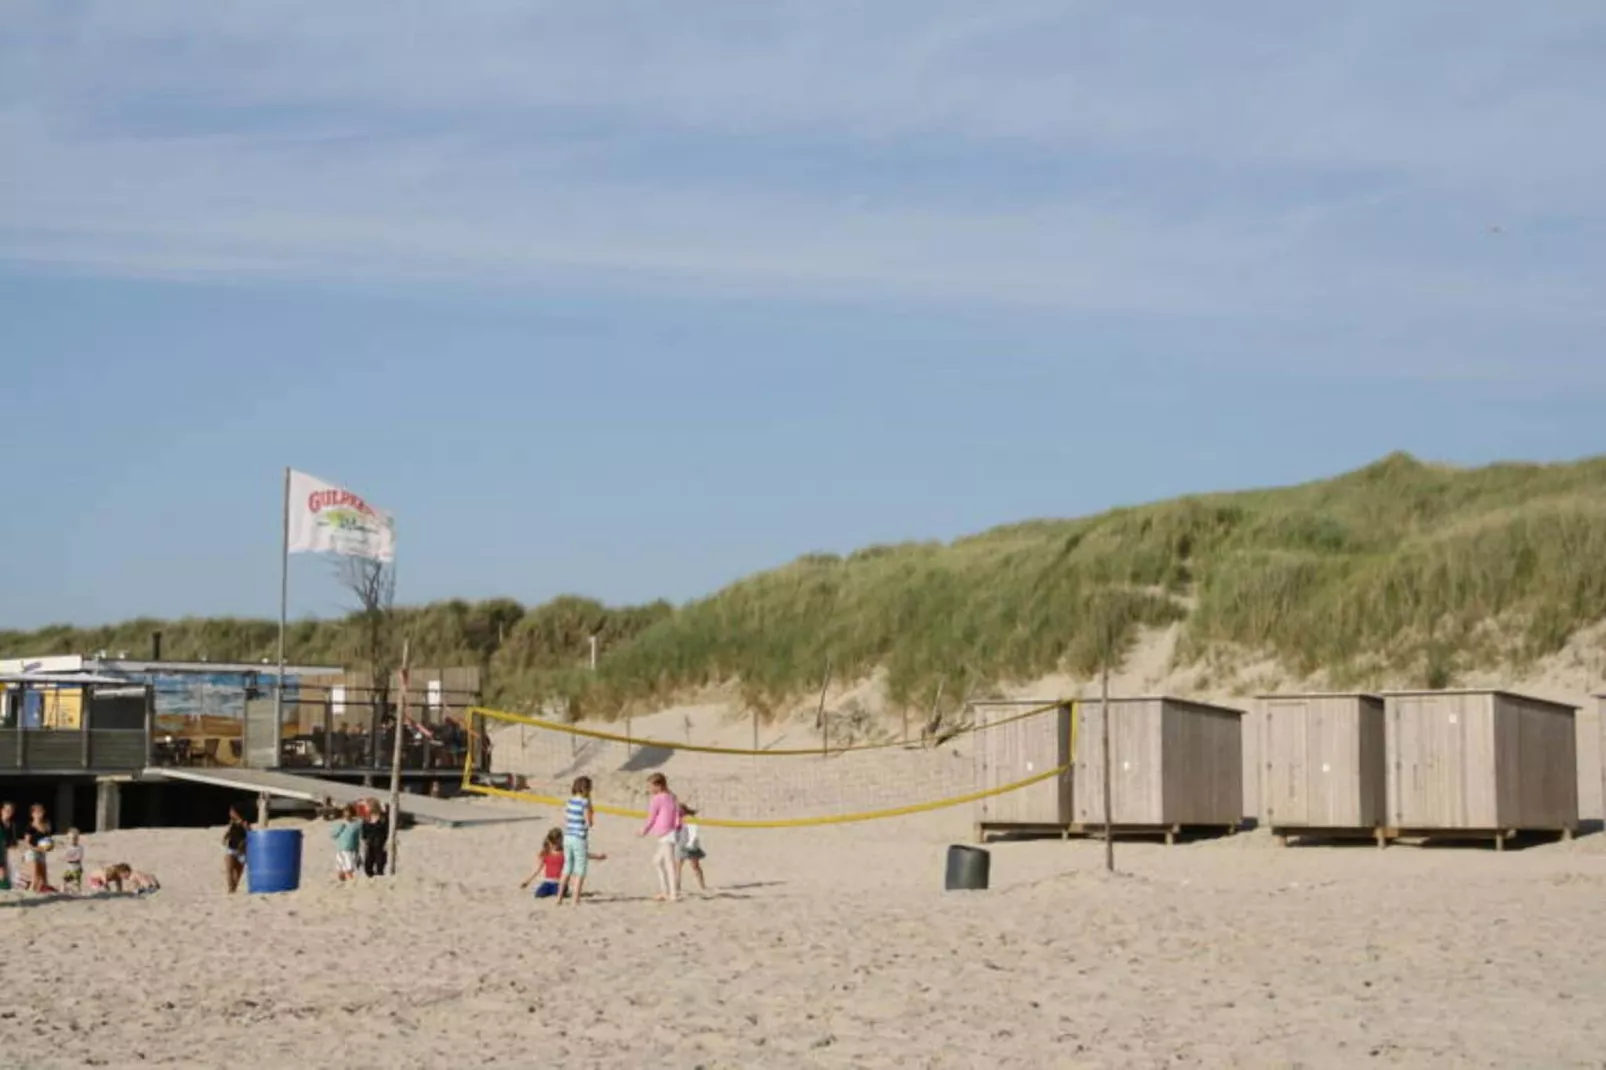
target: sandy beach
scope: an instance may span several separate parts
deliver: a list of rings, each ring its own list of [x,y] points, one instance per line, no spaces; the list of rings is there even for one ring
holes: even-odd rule
[[[139,830],[92,838],[91,864],[126,859],[161,876],[165,889],[149,898],[41,902],[7,892],[0,927],[15,972],[0,1022],[9,1064],[27,1066],[865,1066],[1600,1066],[1606,1032],[1591,995],[1606,990],[1606,843],[1599,836],[1498,854],[1486,848],[1279,848],[1260,833],[1176,846],[1118,842],[1119,875],[1105,876],[1098,842],[994,843],[990,892],[942,892],[944,848],[970,831],[967,807],[914,818],[785,832],[706,829],[712,893],[671,906],[652,903],[648,848],[625,821],[601,819],[592,897],[580,910],[556,909],[517,889],[548,820],[454,831],[421,828],[404,834],[399,878],[336,886],[326,827],[309,824],[303,890],[283,896],[224,895],[217,830]]]

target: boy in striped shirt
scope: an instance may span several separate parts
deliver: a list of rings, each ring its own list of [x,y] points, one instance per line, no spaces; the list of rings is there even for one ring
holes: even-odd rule
[[[562,877],[575,905],[579,905],[589,862],[589,834],[594,822],[594,813],[591,801],[592,783],[589,777],[581,776],[574,781],[571,796],[565,805],[563,847],[564,859]],[[560,896],[559,905],[564,901]]]

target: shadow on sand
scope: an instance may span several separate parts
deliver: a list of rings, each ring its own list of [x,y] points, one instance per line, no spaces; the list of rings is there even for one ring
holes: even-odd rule
[[[154,892],[141,894],[132,892],[119,893],[99,891],[85,894],[74,894],[57,892],[6,901],[0,901],[0,909],[28,909],[67,903],[127,899],[140,899],[149,898]]]

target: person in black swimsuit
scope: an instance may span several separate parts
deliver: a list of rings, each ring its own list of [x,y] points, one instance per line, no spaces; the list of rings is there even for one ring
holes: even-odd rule
[[[26,860],[30,868],[30,888],[36,894],[45,894],[54,892],[48,881],[47,853],[53,848],[52,831],[44,805],[35,803],[31,808],[30,821],[23,831],[22,836]]]
[[[0,804],[0,889],[10,890],[13,878],[11,856],[19,841],[15,807],[14,802],[6,801]]]
[[[222,839],[225,850],[225,868],[228,893],[236,892],[245,868],[247,835],[250,825],[234,806],[229,808],[229,821]]]

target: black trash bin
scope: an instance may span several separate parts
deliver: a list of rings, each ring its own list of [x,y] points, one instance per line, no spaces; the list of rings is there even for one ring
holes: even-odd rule
[[[953,845],[948,848],[945,881],[945,890],[986,890],[989,884],[990,868],[990,852],[981,848],[964,845]]]

